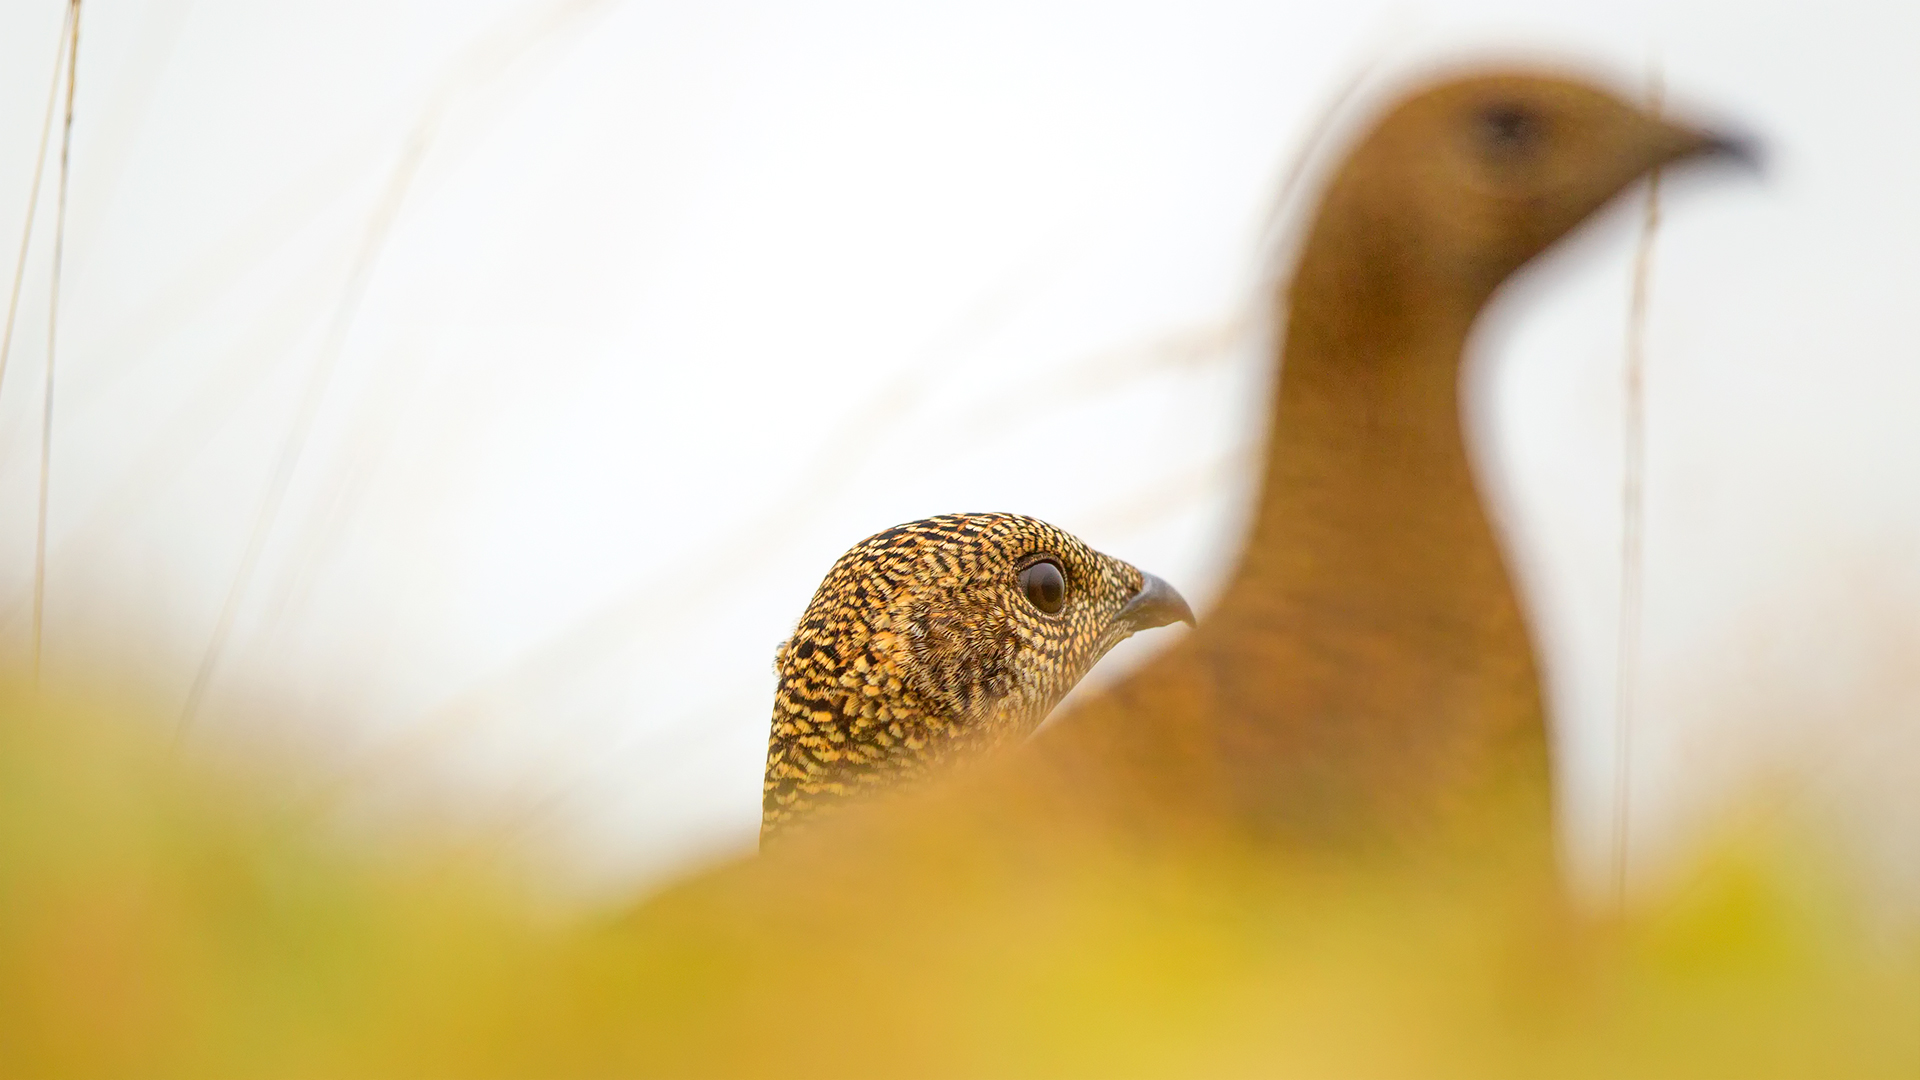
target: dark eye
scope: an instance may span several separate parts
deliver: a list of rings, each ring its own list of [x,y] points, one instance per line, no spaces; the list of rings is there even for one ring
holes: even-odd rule
[[[1539,115],[1523,106],[1509,102],[1498,102],[1483,107],[1477,115],[1477,135],[1483,146],[1499,157],[1512,158],[1531,153],[1541,140],[1546,125]]]
[[[1066,582],[1064,574],[1058,564],[1052,561],[1039,561],[1019,572],[1019,582],[1026,598],[1040,611],[1047,614],[1057,614],[1063,609],[1066,598]]]

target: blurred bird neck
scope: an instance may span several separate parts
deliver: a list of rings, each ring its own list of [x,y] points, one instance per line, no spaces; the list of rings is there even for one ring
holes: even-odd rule
[[[1258,764],[1234,767],[1252,800],[1290,800],[1285,816],[1345,819],[1353,814],[1426,817],[1434,801],[1519,774],[1544,790],[1544,733],[1530,644],[1497,541],[1479,498],[1461,426],[1458,389],[1463,348],[1482,299],[1456,283],[1424,283],[1409,269],[1418,259],[1339,258],[1365,247],[1322,237],[1310,244],[1289,294],[1285,348],[1257,518],[1242,563],[1197,645],[1234,708],[1223,736],[1230,756]]]
[[[1272,418],[1259,510],[1237,587],[1227,596],[1253,604],[1265,622],[1276,601],[1314,619],[1372,609],[1384,616],[1419,613],[1424,619],[1483,599],[1484,579],[1462,582],[1462,571],[1497,568],[1500,562],[1475,487],[1461,425],[1458,393],[1461,357],[1474,312],[1421,301],[1389,282],[1354,280],[1354,275],[1321,272],[1309,264],[1291,289],[1280,385]]]

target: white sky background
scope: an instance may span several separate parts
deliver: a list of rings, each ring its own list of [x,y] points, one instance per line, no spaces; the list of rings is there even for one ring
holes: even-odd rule
[[[1633,768],[1636,853],[1647,867],[1743,784],[1771,777],[1786,800],[1839,807],[1878,848],[1898,852],[1920,818],[1920,505],[1920,73],[1920,10],[1907,5],[1639,3],[1211,4],[549,3],[461,0],[88,0],[84,16],[59,341],[46,630],[49,667],[185,698],[305,400],[317,410],[192,737],[196,746],[292,738],[348,807],[439,807],[510,832],[595,882],[642,882],[752,842],[776,647],[839,552],[874,530],[935,512],[999,508],[1045,517],[1206,601],[1234,550],[1264,412],[1260,237],[1280,179],[1343,84],[1368,74],[1342,119],[1433,62],[1487,54],[1567,58],[1634,92],[1657,63],[1675,110],[1761,133],[1772,153],[1765,179],[1704,173],[1670,184],[1655,255],[1649,335],[1645,655]],[[1482,444],[1517,544],[1550,667],[1569,862],[1581,881],[1604,877],[1612,815],[1623,356],[1637,203],[1577,239],[1507,304],[1484,337]],[[44,196],[0,408],[0,648],[25,653],[53,218]],[[0,254],[14,259],[62,11],[60,0],[12,0],[0,10]],[[1106,678],[1173,637],[1143,637],[1101,666]]]

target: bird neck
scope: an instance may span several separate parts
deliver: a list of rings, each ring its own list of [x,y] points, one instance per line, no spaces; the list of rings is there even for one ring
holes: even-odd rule
[[[1224,738],[1248,798],[1297,804],[1272,808],[1294,818],[1426,817],[1434,802],[1491,782],[1509,790],[1516,769],[1528,788],[1545,789],[1544,732],[1530,643],[1498,544],[1479,497],[1462,431],[1458,390],[1463,349],[1483,298],[1470,285],[1421,279],[1418,256],[1368,251],[1367,238],[1341,235],[1336,224],[1311,239],[1287,298],[1287,332],[1259,507],[1243,560],[1197,645],[1231,703]]]
[[[1369,281],[1308,262],[1290,291],[1280,384],[1272,416],[1258,512],[1237,580],[1227,591],[1224,615],[1249,605],[1265,623],[1278,609],[1305,621],[1286,623],[1298,632],[1321,633],[1329,624],[1359,617],[1426,620],[1484,606],[1489,585],[1509,591],[1478,495],[1462,431],[1458,393],[1462,353],[1473,315],[1402,295],[1392,281]]]

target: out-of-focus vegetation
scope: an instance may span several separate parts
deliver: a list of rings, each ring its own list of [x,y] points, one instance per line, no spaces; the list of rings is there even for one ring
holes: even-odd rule
[[[1920,946],[1861,913],[1844,871],[1786,835],[1746,833],[1623,922],[1581,917],[1533,876],[1504,873],[1497,842],[1461,858],[1396,863],[1287,859],[1225,847],[1148,857],[1105,849],[1031,879],[1021,893],[965,896],[933,913],[759,889],[750,867],[691,882],[621,915],[557,920],[520,899],[498,860],[416,844],[366,851],[318,833],[265,766],[246,776],[182,767],[166,745],[165,726],[109,708],[39,697],[0,686],[0,1074],[8,1077],[817,1075],[1536,1076],[1912,1076],[1920,1072]],[[968,889],[967,867],[928,867],[930,889]]]

